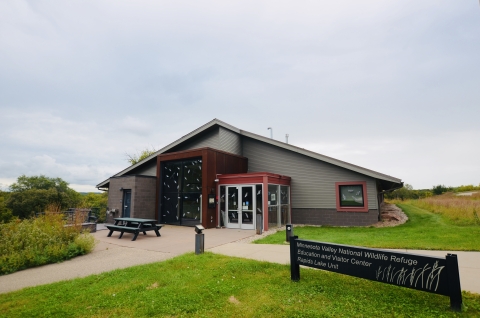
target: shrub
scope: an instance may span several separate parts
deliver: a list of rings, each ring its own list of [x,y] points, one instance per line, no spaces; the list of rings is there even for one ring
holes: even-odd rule
[[[0,190],[0,223],[5,223],[9,222],[15,218],[16,217],[12,214],[11,210],[6,207],[5,202],[8,197],[8,193],[6,193]]]
[[[89,234],[80,234],[81,226],[66,226],[61,214],[47,213],[37,218],[21,220],[15,220],[4,224],[0,224],[0,275],[11,273],[23,269],[51,263],[60,262],[90,252],[94,246],[94,238]]]

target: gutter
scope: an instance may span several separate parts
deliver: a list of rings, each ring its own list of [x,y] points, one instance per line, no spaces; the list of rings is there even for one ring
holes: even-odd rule
[[[402,182],[401,181],[400,186],[394,188],[388,189],[390,190],[385,190],[378,193],[378,194],[382,194],[394,191],[395,190],[402,188],[404,186],[404,182]]]

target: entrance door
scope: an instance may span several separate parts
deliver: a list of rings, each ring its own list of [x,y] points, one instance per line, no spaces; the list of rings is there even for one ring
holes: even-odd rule
[[[256,203],[253,195],[254,191],[254,186],[227,186],[226,201],[227,211],[226,224],[227,228],[255,229],[255,216],[254,212]]]
[[[131,199],[131,190],[124,190],[123,193],[123,211],[122,216],[125,217],[130,217]]]

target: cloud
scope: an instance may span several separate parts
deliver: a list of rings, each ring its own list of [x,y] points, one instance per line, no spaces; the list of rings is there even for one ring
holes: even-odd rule
[[[358,138],[354,140],[346,140],[341,144],[312,144],[308,145],[310,149],[335,158],[402,179],[406,183],[410,184],[417,188],[429,188],[437,184],[444,184],[450,186],[457,186],[469,184],[477,185],[480,181],[480,167],[477,162],[480,155],[480,149],[474,146],[476,140],[480,140],[480,130],[463,131],[442,133],[435,136],[418,136],[414,138]]]
[[[477,3],[443,1],[305,1],[298,3],[286,1],[204,1],[200,3],[143,1],[131,2],[96,1],[51,3],[47,1],[20,1],[0,1],[0,180],[13,180],[23,173],[61,173],[72,185],[94,185],[126,167],[125,155],[148,147],[161,148],[214,118],[219,118],[239,128],[268,136],[267,126],[273,127],[275,138],[283,141],[286,133],[290,133],[290,142],[333,157],[399,177],[421,187],[440,182],[452,185],[480,179],[473,157],[479,155],[467,144],[474,144],[478,134],[480,91],[479,67],[480,29]],[[459,135],[462,143],[449,136]]]
[[[132,116],[127,116],[122,120],[119,128],[138,135],[142,136],[147,135],[151,132],[151,128],[148,123],[145,122],[137,118],[131,117]]]

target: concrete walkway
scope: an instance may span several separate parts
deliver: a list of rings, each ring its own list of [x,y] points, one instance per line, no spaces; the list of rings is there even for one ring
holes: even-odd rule
[[[111,237],[107,237],[108,231],[98,231],[93,234],[98,242],[93,252],[61,263],[42,266],[21,271],[0,277],[0,294],[28,287],[82,277],[127,267],[161,261],[189,252],[194,252],[195,233],[192,227],[165,226],[160,230],[162,237],[156,237],[153,232],[147,232],[147,236],[140,234],[135,242],[131,242],[132,234],[125,233],[122,239],[118,239],[119,232],[114,233]],[[289,264],[289,245],[248,244],[243,240],[255,235],[253,230],[213,229],[204,230],[205,236],[205,249],[215,253],[283,264]],[[462,289],[480,294],[480,252],[415,251],[409,249],[407,252],[426,255],[444,256],[448,253],[458,254]]]

